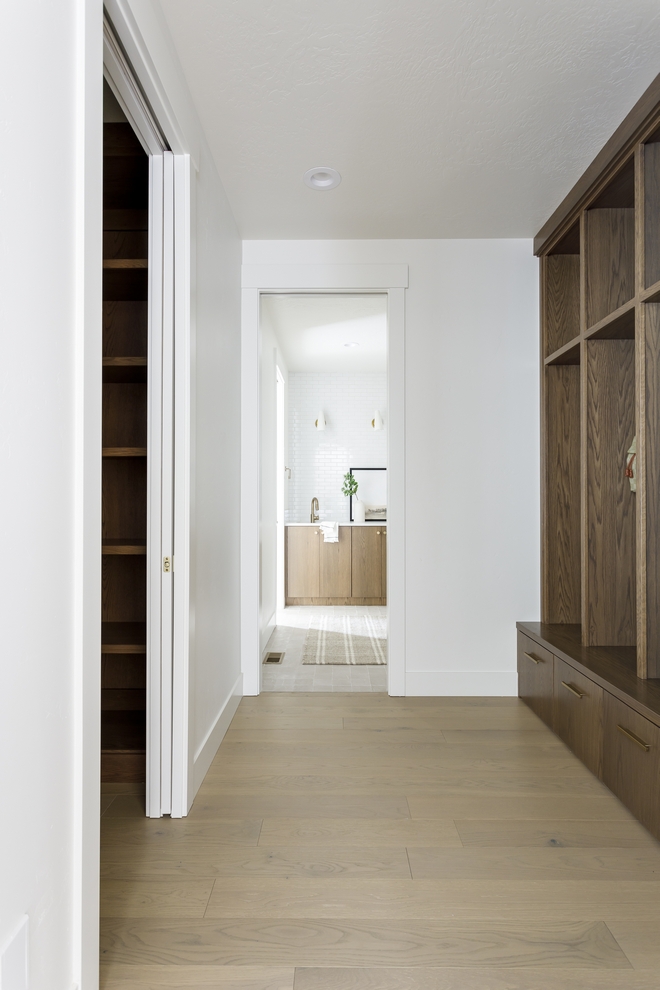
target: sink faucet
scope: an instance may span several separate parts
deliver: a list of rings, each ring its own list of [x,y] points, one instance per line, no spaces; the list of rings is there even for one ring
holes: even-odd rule
[[[317,497],[313,497],[311,501],[310,521],[312,524],[319,521],[319,503]]]

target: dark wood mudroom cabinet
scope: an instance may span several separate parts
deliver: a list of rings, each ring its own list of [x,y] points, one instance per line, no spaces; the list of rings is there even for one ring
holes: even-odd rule
[[[534,240],[541,277],[542,623],[519,623],[519,695],[656,836],[660,835],[660,87],[656,80]]]

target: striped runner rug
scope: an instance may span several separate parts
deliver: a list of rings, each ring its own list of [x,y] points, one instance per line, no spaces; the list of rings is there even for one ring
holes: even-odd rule
[[[308,665],[387,665],[386,621],[384,616],[339,614],[337,615],[326,615],[313,619],[304,644],[302,663]]]

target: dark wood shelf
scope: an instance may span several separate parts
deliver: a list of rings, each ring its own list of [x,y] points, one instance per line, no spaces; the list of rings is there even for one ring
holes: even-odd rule
[[[585,334],[585,339],[634,339],[635,333],[635,300],[631,299],[597,323],[588,328]]]
[[[125,458],[133,457],[138,458],[147,456],[147,447],[104,447],[102,450],[102,457]]]
[[[102,542],[102,553],[105,555],[142,555],[146,554],[146,541],[144,538],[140,539],[126,539],[118,538],[116,539],[104,539]]]
[[[103,259],[103,269],[148,269],[148,259],[144,258],[111,258]]]
[[[146,622],[102,622],[102,643],[101,652],[105,654],[146,654]]]
[[[559,348],[547,357],[544,363],[546,366],[567,365],[580,365],[580,337],[578,336]]]
[[[147,358],[138,356],[116,356],[112,357],[103,357],[103,367],[146,367],[147,363]]]
[[[584,647],[581,643],[581,626],[525,622],[518,622],[517,627],[522,633],[581,671],[592,680],[655,724],[660,726],[660,679],[640,679],[636,673],[636,648],[632,646],[604,647]]]

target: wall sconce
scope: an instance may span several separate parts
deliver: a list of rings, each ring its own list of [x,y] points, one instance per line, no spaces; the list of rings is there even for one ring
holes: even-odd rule
[[[318,417],[315,421],[315,426],[317,430],[322,431],[326,430],[326,421],[324,416],[323,411],[319,411]]]
[[[379,431],[383,430],[383,421],[380,412],[376,409],[374,417],[371,421],[371,425],[374,430]]]

